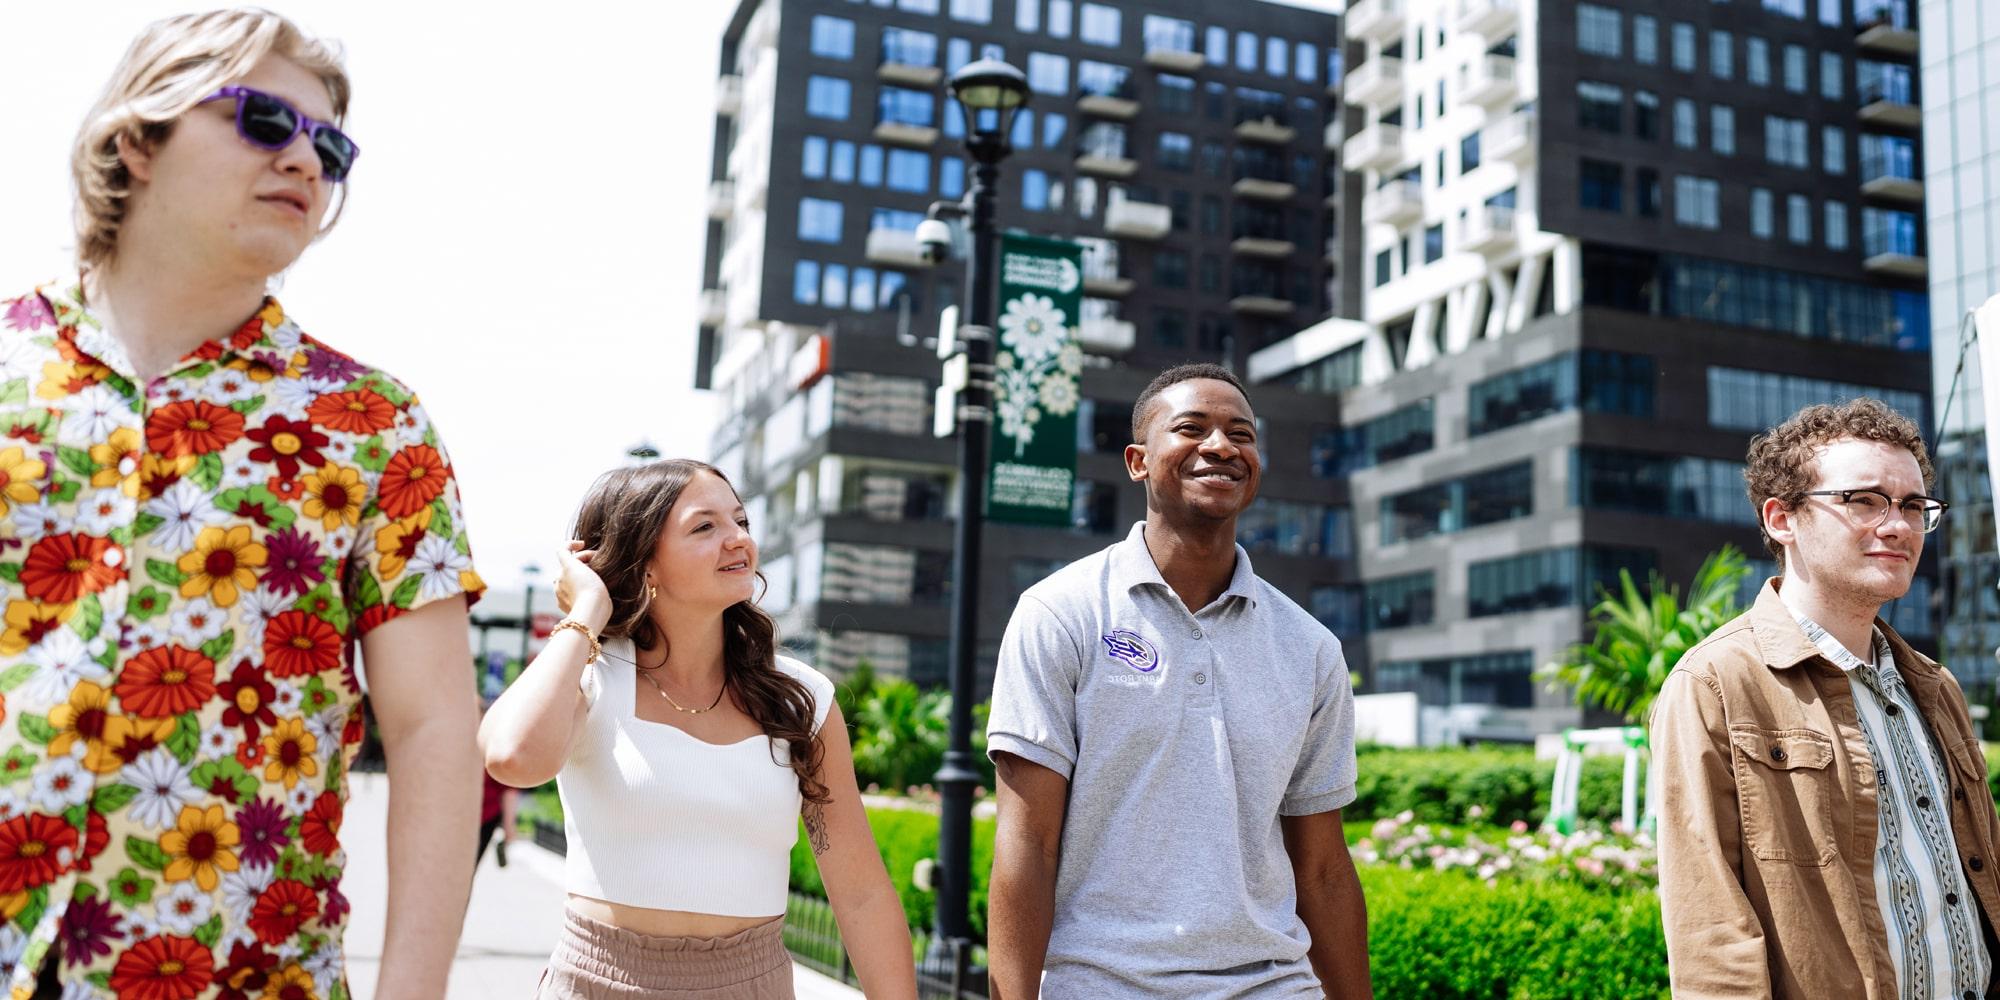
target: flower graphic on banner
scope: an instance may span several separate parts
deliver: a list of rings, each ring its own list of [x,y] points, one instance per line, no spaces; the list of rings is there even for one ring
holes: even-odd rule
[[[1044,414],[1065,418],[1076,411],[1080,398],[1078,380],[1082,365],[1081,350],[1070,340],[1066,314],[1047,296],[1029,293],[1007,302],[999,321],[1002,350],[996,359],[995,399],[1001,434],[1014,440],[1014,456],[1019,459],[1033,439],[1035,428]]]

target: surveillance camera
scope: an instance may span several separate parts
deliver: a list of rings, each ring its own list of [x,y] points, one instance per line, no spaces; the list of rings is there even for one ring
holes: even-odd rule
[[[942,262],[949,256],[952,242],[952,234],[950,226],[944,221],[936,219],[925,219],[918,224],[915,231],[915,236],[920,256],[926,264],[934,265]]]

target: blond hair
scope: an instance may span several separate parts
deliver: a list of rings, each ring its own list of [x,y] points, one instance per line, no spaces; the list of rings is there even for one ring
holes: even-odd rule
[[[310,37],[284,16],[260,8],[240,8],[172,17],[150,24],[133,42],[79,130],[72,150],[71,167],[76,196],[75,211],[78,265],[85,270],[106,265],[116,256],[118,232],[126,214],[131,178],[118,152],[117,139],[122,136],[133,145],[155,146],[169,136],[173,123],[218,89],[243,76],[268,55],[280,55],[319,77],[327,88],[337,125],[344,120],[351,92],[338,45]],[[321,230],[329,230],[340,215],[338,206]]]

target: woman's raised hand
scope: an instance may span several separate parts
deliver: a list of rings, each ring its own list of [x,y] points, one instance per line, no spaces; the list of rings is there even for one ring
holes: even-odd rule
[[[583,541],[573,539],[559,555],[560,572],[555,587],[558,606],[566,615],[587,625],[593,635],[600,635],[611,614],[612,603],[606,584],[590,565],[596,551],[584,548]]]

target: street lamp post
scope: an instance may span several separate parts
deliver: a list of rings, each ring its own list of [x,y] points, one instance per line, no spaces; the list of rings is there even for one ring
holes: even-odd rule
[[[970,938],[969,903],[972,802],[981,778],[971,747],[971,715],[977,648],[978,584],[991,419],[997,234],[994,208],[1000,162],[1012,152],[1008,141],[1012,119],[1029,95],[1026,79],[1019,70],[999,60],[981,59],[955,73],[949,84],[965,118],[965,147],[974,164],[967,196],[971,250],[966,271],[965,323],[957,332],[967,372],[957,412],[960,515],[954,526],[950,630],[949,677],[951,700],[948,749],[935,779],[941,798],[933,957],[949,956],[952,941]]]
[[[524,598],[519,656],[522,670],[526,670],[533,629],[533,601],[534,581],[541,571],[538,565],[531,563],[523,566]]]

